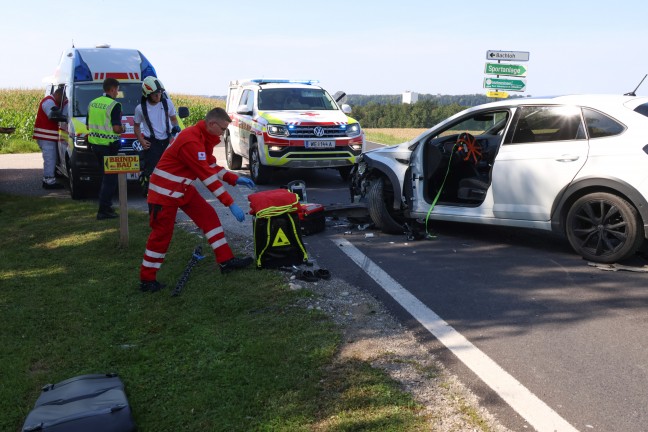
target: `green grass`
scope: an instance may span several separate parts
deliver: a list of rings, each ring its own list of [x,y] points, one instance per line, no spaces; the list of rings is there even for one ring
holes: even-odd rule
[[[171,297],[169,288],[156,294],[138,292],[138,272],[148,231],[146,216],[132,211],[129,216],[129,248],[119,248],[119,220],[95,221],[96,204],[58,199],[0,196],[0,315],[4,324],[0,327],[0,431],[18,431],[44,384],[87,373],[117,372],[123,380],[140,431],[404,431],[425,430],[425,418],[419,414],[421,408],[386,375],[362,362],[339,362],[335,360],[340,333],[322,313],[298,306],[300,299],[313,293],[288,290],[284,276],[273,271],[248,269],[223,276],[217,270],[211,253],[195,267],[181,297]],[[198,243],[211,250],[201,238],[177,228],[159,279],[173,287]]]

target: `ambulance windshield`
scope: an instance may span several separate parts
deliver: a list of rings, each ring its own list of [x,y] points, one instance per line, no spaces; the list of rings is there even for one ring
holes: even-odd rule
[[[73,106],[73,114],[75,117],[86,116],[88,111],[88,106],[91,101],[103,94],[102,83],[99,82],[95,83],[79,83],[74,85]],[[119,94],[117,100],[122,106],[122,115],[126,116],[130,116],[134,115],[135,108],[141,101],[141,83],[121,83],[119,89]]]
[[[338,109],[335,103],[329,95],[324,90],[315,88],[267,88],[259,90],[259,101],[258,106],[260,110],[334,110]]]

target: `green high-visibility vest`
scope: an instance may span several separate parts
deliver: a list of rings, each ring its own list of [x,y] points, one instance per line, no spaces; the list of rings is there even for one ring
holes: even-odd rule
[[[106,146],[120,138],[120,134],[114,133],[111,121],[111,112],[118,102],[107,96],[103,95],[91,101],[88,110],[88,140],[90,144]]]

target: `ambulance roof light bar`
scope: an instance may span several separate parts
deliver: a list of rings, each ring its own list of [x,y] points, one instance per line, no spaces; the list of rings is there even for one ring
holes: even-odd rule
[[[252,79],[248,81],[250,82],[258,84],[281,83],[285,83],[304,84],[308,85],[315,84],[319,83],[319,80],[292,79]]]

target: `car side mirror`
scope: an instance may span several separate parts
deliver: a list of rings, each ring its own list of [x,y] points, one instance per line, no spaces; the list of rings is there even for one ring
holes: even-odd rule
[[[190,113],[189,108],[184,106],[178,108],[178,116],[183,119],[189,117]]]
[[[253,111],[249,109],[247,105],[239,105],[236,111],[237,114],[246,115],[252,115]]]
[[[341,107],[343,113],[348,114],[349,114],[353,111],[352,110],[351,106],[347,104],[343,104]]]
[[[333,96],[334,100],[338,103],[344,103],[346,100],[346,93],[342,91],[337,91]]]

